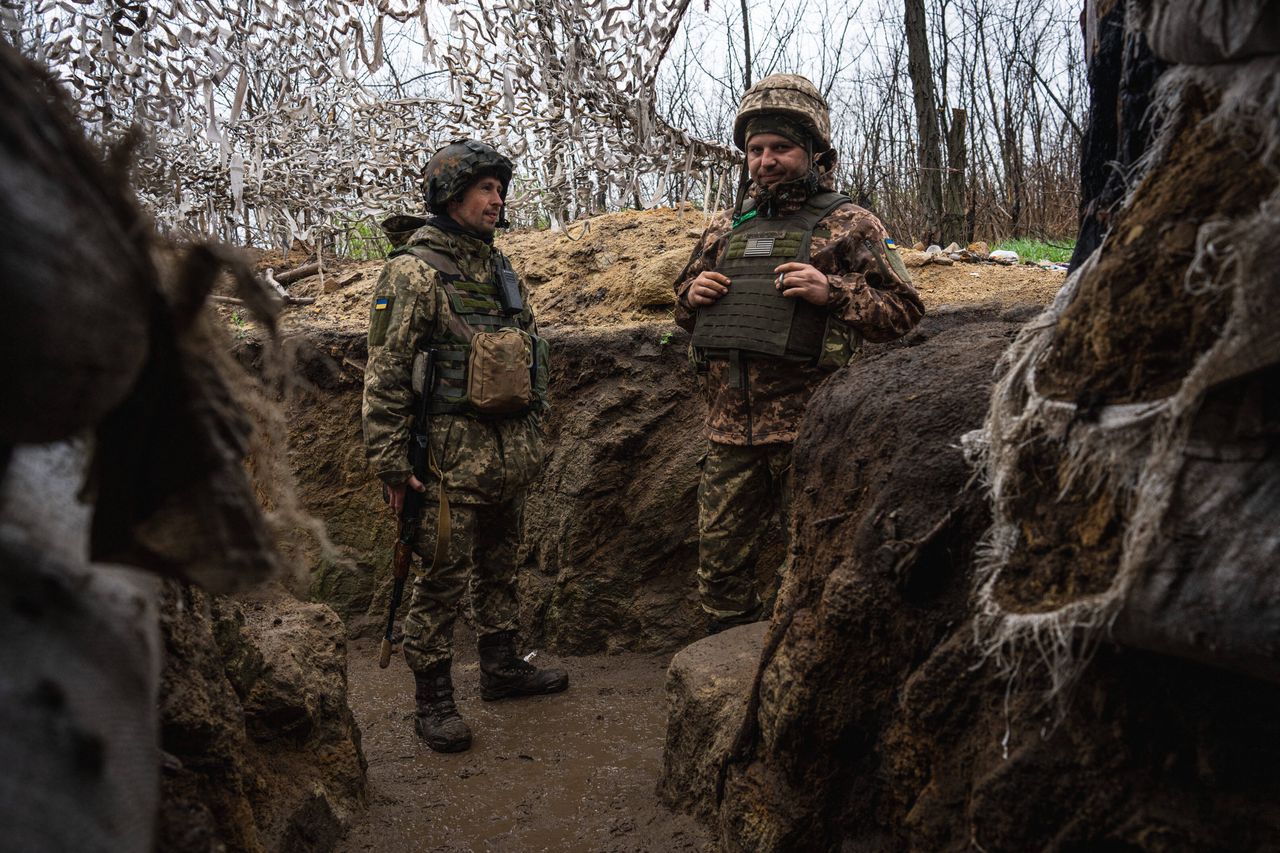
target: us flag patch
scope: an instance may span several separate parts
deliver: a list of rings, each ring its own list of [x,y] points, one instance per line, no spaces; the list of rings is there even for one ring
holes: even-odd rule
[[[769,256],[773,253],[775,237],[749,237],[743,252],[743,257],[765,257]]]

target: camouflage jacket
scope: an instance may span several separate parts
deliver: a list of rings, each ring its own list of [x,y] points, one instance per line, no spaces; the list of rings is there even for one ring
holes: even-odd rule
[[[408,448],[415,396],[411,386],[413,356],[442,334],[452,312],[438,273],[419,258],[404,253],[388,260],[375,288],[371,317],[362,411],[366,455],[373,472],[389,486],[404,483],[409,475]],[[538,472],[542,459],[542,433],[539,414],[532,411],[504,418],[451,413],[430,416],[430,453],[441,471],[450,501],[465,504],[493,504],[518,496]],[[479,239],[444,231],[429,225],[416,230],[407,243],[420,244],[453,258],[466,279],[485,281],[491,278],[496,249]],[[537,334],[524,283],[519,283],[526,307],[517,319],[524,330]],[[434,500],[440,480],[432,473],[426,480],[428,500]]]
[[[827,275],[831,290],[830,310],[867,340],[877,342],[892,340],[909,332],[921,319],[925,309],[904,268],[872,253],[896,251],[886,247],[887,230],[874,214],[851,203],[837,208],[818,224],[811,243],[811,264]],[[807,400],[827,373],[813,366],[766,358],[744,359],[740,378],[725,359],[710,359],[704,385],[707,404],[706,429],[709,440],[734,446],[794,442]],[[718,216],[705,231],[694,249],[690,262],[675,285],[677,301],[675,320],[682,328],[693,330],[697,314],[683,298],[694,279],[703,271],[715,269],[732,230],[731,215],[727,211]],[[758,202],[770,202],[782,216],[800,209],[809,194],[799,180],[768,193],[753,184],[750,195]],[[761,216],[769,205],[759,206]]]

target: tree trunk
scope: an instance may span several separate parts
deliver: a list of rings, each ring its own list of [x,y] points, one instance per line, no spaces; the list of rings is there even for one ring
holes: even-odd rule
[[[948,167],[945,196],[945,211],[943,221],[943,229],[939,242],[941,246],[954,241],[963,245],[968,243],[965,225],[966,175],[965,169],[967,160],[966,137],[967,114],[964,109],[954,108],[951,113],[952,117],[947,139]]]
[[[1081,186],[1080,229],[1070,266],[1076,268],[1100,245],[1107,230],[1110,211],[1125,192],[1124,173],[1147,148],[1150,131],[1148,117],[1155,80],[1166,68],[1166,64],[1153,55],[1141,32],[1126,30],[1126,6],[1121,3],[1092,0],[1087,4],[1085,20],[1088,80],[1092,94],[1090,110],[1081,145]]]
[[[920,176],[920,185],[925,221],[925,233],[921,238],[926,242],[941,241],[943,236],[943,197],[941,141],[936,93],[932,72],[924,14],[924,0],[904,0],[905,13],[904,17],[908,52],[908,68],[912,83],[919,141],[918,157]]]

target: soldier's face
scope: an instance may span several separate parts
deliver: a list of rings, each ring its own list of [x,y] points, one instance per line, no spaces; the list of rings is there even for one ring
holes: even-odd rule
[[[747,140],[747,163],[749,172],[753,180],[766,187],[803,177],[809,166],[807,150],[785,136],[772,133],[756,133]]]
[[[501,181],[495,177],[484,177],[469,186],[460,197],[447,203],[446,208],[451,218],[459,224],[477,234],[486,236],[493,233],[500,218],[503,205]]]

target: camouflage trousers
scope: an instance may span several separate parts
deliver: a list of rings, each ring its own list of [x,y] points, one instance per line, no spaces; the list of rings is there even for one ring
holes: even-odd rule
[[[720,619],[729,620],[753,612],[762,601],[756,577],[760,545],[775,511],[780,516],[784,538],[787,530],[792,445],[788,444],[738,446],[709,442],[698,492],[699,516],[699,552],[698,585],[703,610]],[[785,564],[777,573],[785,573]]]
[[[465,592],[469,614],[478,636],[516,629],[518,621],[516,558],[523,498],[496,505],[452,505],[450,509],[451,532],[447,556],[442,565],[433,566],[439,505],[427,503],[414,551],[423,559],[424,571],[412,580],[412,596],[405,620],[403,650],[406,661],[414,672],[424,671],[440,661],[453,657],[453,626]]]

